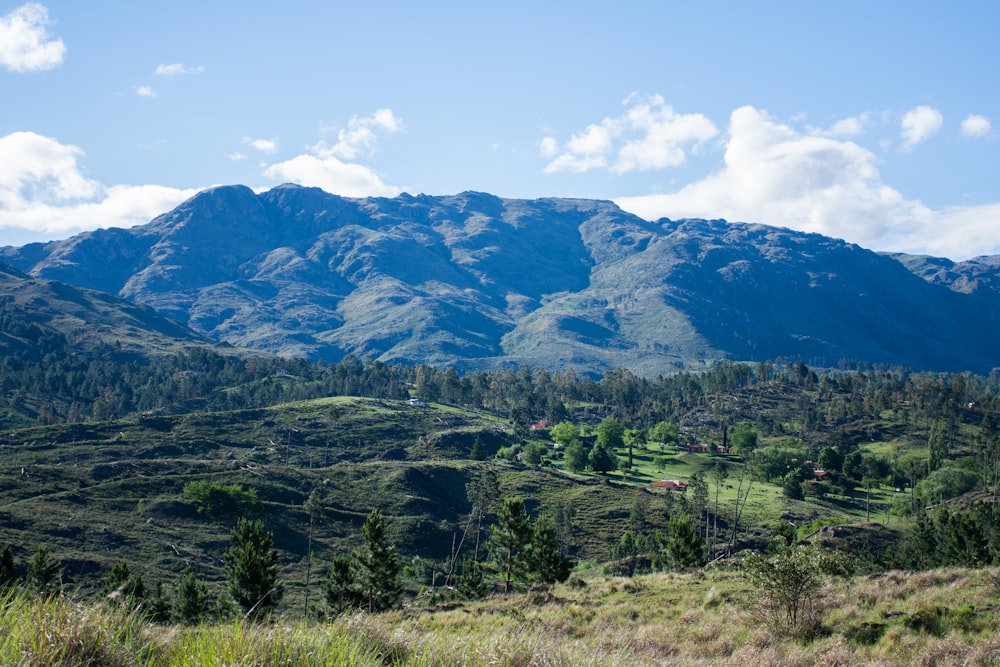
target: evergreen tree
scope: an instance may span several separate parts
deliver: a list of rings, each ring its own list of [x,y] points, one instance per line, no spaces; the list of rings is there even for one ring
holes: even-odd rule
[[[206,618],[210,610],[210,603],[207,586],[197,578],[193,571],[188,569],[176,583],[173,605],[174,617],[184,625],[196,625]]]
[[[695,567],[701,565],[703,561],[704,545],[688,514],[678,514],[671,517],[668,526],[668,532],[666,548],[667,554],[671,562],[677,567]]]
[[[273,533],[265,529],[263,521],[240,518],[230,534],[230,546],[223,557],[229,592],[243,611],[246,618],[252,620],[264,618],[273,611],[283,596],[283,589],[277,580],[277,570],[278,552],[273,549]]]
[[[62,583],[61,578],[62,565],[60,561],[52,557],[44,544],[40,544],[35,553],[28,561],[25,579],[29,588],[39,594],[47,596],[60,592]]]
[[[475,478],[466,484],[466,492],[468,501],[472,507],[472,515],[475,519],[477,524],[474,556],[474,560],[479,561],[480,545],[484,517],[493,511],[500,498],[499,482],[495,473],[491,468],[487,467]]]
[[[103,592],[108,600],[115,603],[121,602],[131,607],[139,606],[146,598],[146,589],[141,576],[132,574],[126,561],[122,560],[114,564],[103,585]]]
[[[564,464],[567,471],[578,473],[583,472],[586,468],[588,464],[588,450],[581,440],[575,439],[565,448],[564,459]]]
[[[145,609],[145,614],[150,621],[156,623],[166,623],[170,621],[172,613],[171,603],[165,592],[162,578],[157,578],[151,593],[147,595],[147,599]]]
[[[574,564],[571,560],[563,556],[557,541],[555,524],[551,517],[542,514],[535,522],[532,534],[530,547],[530,565],[534,579],[543,583],[554,583],[566,581]]]
[[[18,575],[15,561],[12,549],[10,545],[4,545],[0,550],[0,591],[8,588],[14,585],[18,579]]]
[[[944,421],[938,420],[932,426],[928,442],[928,473],[933,472],[941,466],[948,454],[948,443],[946,437],[946,429]]]
[[[490,585],[486,578],[486,573],[483,564],[477,561],[470,559],[466,559],[463,563],[460,574],[456,582],[456,588],[461,596],[468,599],[478,599],[483,597],[490,592]]]
[[[331,566],[323,586],[327,608],[334,616],[338,616],[361,605],[363,601],[358,584],[355,563],[350,557],[342,556],[335,556],[331,562]]]
[[[470,452],[470,456],[473,460],[480,461],[484,461],[488,456],[488,452],[486,448],[483,444],[479,435],[477,435]]]
[[[363,546],[360,552],[355,552],[359,589],[370,613],[388,610],[394,607],[402,592],[399,576],[400,567],[395,547],[389,543],[383,518],[378,509],[372,509],[362,528],[362,536]]]
[[[591,450],[588,459],[589,465],[593,471],[602,474],[618,469],[619,463],[617,455],[608,447],[598,442]]]
[[[514,583],[521,581],[525,578],[527,567],[525,550],[531,540],[531,528],[529,518],[525,510],[523,498],[517,497],[509,497],[504,499],[498,514],[498,524],[494,528],[489,543],[489,549],[494,566],[504,583],[504,592],[509,594]]]

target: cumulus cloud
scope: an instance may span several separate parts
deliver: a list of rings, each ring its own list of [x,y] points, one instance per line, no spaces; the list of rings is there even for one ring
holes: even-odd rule
[[[346,127],[337,132],[337,141],[332,144],[323,140],[309,148],[307,153],[270,166],[264,171],[264,175],[275,180],[291,181],[302,185],[318,187],[332,193],[350,197],[383,196],[394,196],[403,191],[398,187],[387,185],[373,169],[349,160],[374,155],[380,133],[394,133],[403,130],[403,122],[389,109],[381,109],[368,116],[353,116]]]
[[[182,190],[154,185],[106,185],[87,177],[78,161],[85,155],[81,149],[32,132],[16,132],[0,138],[0,199],[0,228],[34,238],[58,238],[76,232],[102,227],[127,227],[146,222],[195,194],[195,190]]]
[[[187,67],[182,64],[159,64],[153,74],[160,76],[172,76],[179,75],[194,74],[203,72],[205,68],[203,66],[191,67]]]
[[[961,122],[961,131],[964,136],[975,138],[985,137],[990,134],[992,128],[990,119],[981,115],[971,114]]]
[[[679,114],[658,94],[638,102],[634,96],[623,101],[628,108],[621,116],[603,119],[600,123],[588,125],[582,132],[572,135],[561,148],[553,137],[546,137],[538,144],[541,155],[549,161],[545,168],[546,173],[565,171],[579,173],[595,169],[606,169],[619,174],[678,166],[685,162],[687,149],[698,151],[701,145],[718,134],[718,128],[703,114]]]
[[[278,142],[273,139],[253,139],[245,136],[243,143],[261,152],[268,153],[275,153],[278,149]]]
[[[270,166],[264,171],[264,175],[273,179],[292,182],[311,187],[318,187],[328,192],[348,197],[393,196],[399,195],[402,189],[385,184],[374,170],[359,164],[344,162],[333,156],[322,157],[311,154],[305,154]]]
[[[61,39],[50,37],[46,27],[50,24],[47,8],[37,3],[27,3],[0,18],[0,65],[12,71],[23,72],[46,70],[59,66],[62,62],[66,47]]]
[[[922,105],[910,110],[903,116],[900,129],[904,150],[910,150],[927,139],[938,131],[943,123],[943,115],[937,110],[926,105]]]
[[[374,154],[378,141],[380,132],[392,134],[403,130],[403,122],[389,109],[380,109],[367,116],[353,116],[348,122],[348,126],[337,131],[337,141],[332,144],[324,141],[319,143],[312,148],[313,153],[345,160],[353,160],[362,157],[369,157]]]
[[[995,235],[996,223],[1000,218],[1000,205],[933,210],[916,200],[909,200],[882,181],[876,155],[855,143],[801,132],[774,120],[763,111],[747,106],[732,111],[723,168],[671,194],[619,198],[615,201],[623,208],[647,219],[699,217],[758,222],[841,238],[874,249],[936,254],[959,259],[981,254],[1000,253],[1000,242]]]
[[[157,94],[150,86],[146,85],[141,85],[134,88],[135,91],[139,96],[144,97],[152,98],[157,96]]]

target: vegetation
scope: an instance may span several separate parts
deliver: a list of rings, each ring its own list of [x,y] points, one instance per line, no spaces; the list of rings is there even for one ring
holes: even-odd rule
[[[23,425],[0,432],[0,517],[6,526],[0,551],[0,591],[34,591],[40,598],[68,590],[86,604],[136,615],[134,623],[214,624],[223,633],[231,620],[336,618],[335,627],[355,627],[354,612],[381,613],[391,625],[395,608],[439,610],[438,605],[478,605],[477,599],[559,585],[567,600],[576,586],[601,588],[616,575],[671,578],[656,571],[698,569],[732,592],[731,602],[775,638],[821,643],[839,632],[849,646],[877,646],[886,637],[909,637],[910,626],[874,620],[842,624],[825,601],[833,588],[856,585],[871,573],[946,567],[986,568],[1000,563],[1000,523],[995,508],[1000,449],[995,421],[1000,385],[995,377],[877,371],[817,373],[799,364],[785,366],[722,364],[705,372],[649,380],[618,371],[597,379],[522,369],[467,374],[347,360],[331,365],[290,362],[261,378],[252,362],[201,354],[173,359],[172,381],[185,381],[187,368],[200,363],[195,393],[156,412],[130,411],[117,420],[36,412],[42,384],[8,405],[8,417]],[[954,628],[992,624],[990,612],[927,611],[907,622],[947,637]],[[833,549],[849,552],[857,574],[840,583],[821,565]],[[145,390],[121,377],[134,406],[151,400],[148,371],[168,361],[134,363]],[[431,640],[419,634],[400,663],[428,655]],[[257,407],[210,412],[211,405],[252,397]],[[661,491],[650,484],[680,479],[686,491]],[[309,596],[310,576],[322,582],[323,601]],[[404,398],[412,393],[442,401],[413,406]],[[776,534],[785,535],[785,551],[766,551]],[[314,642],[303,625],[293,642]],[[115,374],[128,367],[109,362],[102,372]],[[342,388],[369,396],[336,396]],[[554,427],[532,426],[551,415]],[[494,597],[497,609],[518,609]],[[780,516],[797,525],[773,527]],[[537,589],[524,600],[546,600]],[[792,547],[804,538],[816,546]]]

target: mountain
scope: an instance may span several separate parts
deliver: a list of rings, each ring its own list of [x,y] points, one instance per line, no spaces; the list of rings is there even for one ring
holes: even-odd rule
[[[120,357],[173,353],[191,346],[219,347],[214,341],[162,316],[150,307],[138,305],[104,292],[79,288],[57,281],[34,279],[7,265],[0,265],[0,354],[31,350],[40,357],[49,352],[79,354],[100,349],[110,350]]]
[[[992,257],[958,266],[941,260],[882,255],[840,240],[763,225],[710,220],[645,221],[605,201],[566,199],[513,200],[473,191],[445,197],[343,198],[313,188],[285,185],[260,194],[240,185],[208,189],[142,227],[90,231],[62,241],[0,249],[0,258],[30,275],[112,293],[152,309],[216,340],[287,355],[337,359],[348,353],[385,360],[484,368],[514,364],[597,373],[620,366],[648,376],[728,358],[742,360],[802,359],[816,365],[833,365],[844,359],[927,369],[986,372],[1000,365],[994,338],[1000,319],[1000,264]]]

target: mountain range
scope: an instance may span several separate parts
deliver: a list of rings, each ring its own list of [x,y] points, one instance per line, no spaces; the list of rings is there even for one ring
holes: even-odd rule
[[[698,367],[715,360],[801,360],[825,366],[857,362],[900,365],[925,370],[989,372],[1000,365],[996,334],[1000,320],[1000,256],[957,262],[939,258],[877,253],[840,240],[766,225],[695,219],[645,221],[606,201],[575,199],[505,199],[476,191],[441,197],[404,194],[394,198],[343,198],[315,188],[284,185],[259,194],[242,185],[207,189],[147,224],[128,229],[99,229],[63,240],[0,249],[0,259],[30,277],[107,293],[153,310],[214,341],[286,355],[335,360],[347,354],[390,361],[484,369],[519,364],[592,373],[623,367],[645,376]]]

